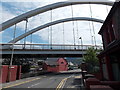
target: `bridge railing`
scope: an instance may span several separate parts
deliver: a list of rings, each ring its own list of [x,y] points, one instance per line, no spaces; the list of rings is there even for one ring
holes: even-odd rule
[[[64,44],[66,45],[60,44],[51,44],[53,45],[49,44],[18,44],[9,43],[5,44],[0,44],[0,47],[3,49],[37,49],[41,50],[39,49],[44,50],[51,50],[49,49],[54,50],[86,50],[90,47],[92,47],[96,49],[103,49],[103,46],[97,45],[96,46],[90,45],[74,45]]]

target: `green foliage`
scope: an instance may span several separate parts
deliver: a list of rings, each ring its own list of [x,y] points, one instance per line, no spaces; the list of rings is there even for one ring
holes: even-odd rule
[[[83,61],[87,64],[87,68],[88,72],[91,72],[89,73],[93,72],[97,72],[99,69],[99,62],[97,56],[97,50],[92,47],[90,47],[90,49],[89,47],[85,56],[84,54],[84,60]]]

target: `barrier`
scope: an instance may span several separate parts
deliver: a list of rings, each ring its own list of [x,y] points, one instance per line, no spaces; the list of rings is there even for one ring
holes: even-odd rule
[[[2,65],[0,69],[0,83],[5,83],[7,81],[8,71],[8,65]]]
[[[9,69],[7,81],[11,82],[9,81],[15,81],[17,76],[17,66],[15,65],[11,66],[10,65]]]
[[[21,79],[21,68],[22,68],[20,64],[17,68],[17,77],[16,78],[17,80]]]

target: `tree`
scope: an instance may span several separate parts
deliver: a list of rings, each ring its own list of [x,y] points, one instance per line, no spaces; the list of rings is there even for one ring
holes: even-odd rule
[[[87,65],[87,71],[91,73],[93,72],[97,72],[99,69],[99,62],[97,56],[97,50],[92,47],[90,47],[90,49],[89,47],[85,56],[84,54],[84,60],[83,60]]]

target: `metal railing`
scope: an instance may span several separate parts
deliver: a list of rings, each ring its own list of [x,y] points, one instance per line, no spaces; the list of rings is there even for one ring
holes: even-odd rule
[[[97,45],[96,46],[90,45],[74,45],[64,44],[66,45],[60,44],[51,44],[53,45],[49,44],[14,44],[13,46],[13,43],[9,43],[5,44],[1,43],[3,44],[0,44],[0,48],[3,49],[34,49],[49,50],[86,50],[91,47],[95,48],[96,49],[103,49],[103,46]]]

